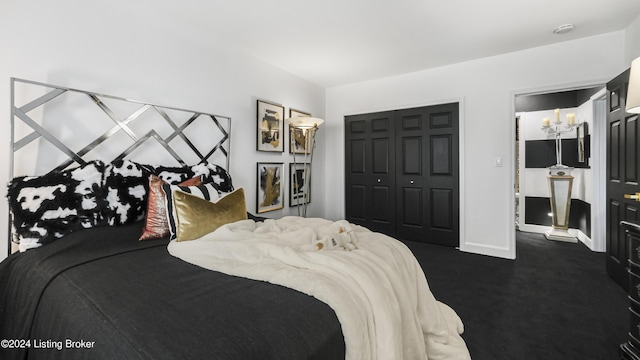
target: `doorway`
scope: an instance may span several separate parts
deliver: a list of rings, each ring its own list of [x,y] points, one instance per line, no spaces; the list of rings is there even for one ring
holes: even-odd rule
[[[594,230],[598,230],[602,227],[598,223],[602,218],[597,216],[600,211],[600,193],[601,186],[597,186],[604,177],[604,172],[600,170],[601,160],[598,158],[604,149],[601,137],[605,120],[604,112],[596,110],[602,106],[604,95],[604,85],[596,85],[563,90],[518,94],[514,96],[515,124],[515,174],[514,193],[516,212],[516,230],[526,232],[543,233],[551,228],[552,223],[548,184],[547,183],[548,167],[556,164],[555,138],[549,138],[542,129],[543,119],[547,118],[555,120],[555,111],[559,108],[559,119],[566,124],[566,115],[575,114],[576,129],[561,136],[562,163],[573,168],[573,184],[569,224],[570,232],[591,249],[597,251],[604,251],[604,240],[599,237],[594,243]]]

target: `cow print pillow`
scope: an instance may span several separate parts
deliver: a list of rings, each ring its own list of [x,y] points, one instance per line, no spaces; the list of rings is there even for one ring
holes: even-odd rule
[[[203,182],[211,184],[219,194],[232,192],[234,190],[230,176],[226,170],[214,164],[201,164],[189,167],[156,167],[136,163],[129,160],[120,160],[106,165],[100,161],[93,161],[76,168],[59,172],[55,171],[41,177],[19,177],[11,181],[7,195],[13,219],[15,241],[20,244],[20,251],[41,246],[76,230],[102,225],[120,225],[129,224],[143,219],[147,205],[149,175],[156,174],[169,184],[175,184],[202,174]]]
[[[104,174],[104,189],[106,201],[105,217],[109,225],[120,225],[129,224],[142,219],[145,213],[146,207],[148,188],[148,179],[153,170],[151,166],[139,164],[126,159],[116,161],[106,166]]]
[[[178,184],[182,182],[195,177],[193,170],[189,167],[174,167],[156,166],[153,171],[155,175],[165,182],[169,184]]]
[[[104,197],[102,191],[102,177],[105,166],[101,161],[91,161],[79,167],[59,172],[53,172],[37,177],[19,177],[14,179],[9,183],[7,196],[12,217],[15,241],[19,243],[19,250],[23,252],[29,249],[38,247],[51,242],[73,231],[104,224],[103,211],[105,207]]]
[[[229,173],[223,168],[217,165],[213,164],[200,164],[190,167],[195,176],[201,175],[203,183],[211,183],[215,188],[219,194],[227,193],[231,193],[234,189],[231,177]]]

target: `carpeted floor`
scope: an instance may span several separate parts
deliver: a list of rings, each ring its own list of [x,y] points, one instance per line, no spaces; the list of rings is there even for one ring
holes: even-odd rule
[[[432,291],[437,299],[451,306],[461,317],[465,325],[464,338],[474,360],[554,359],[599,360],[617,359],[618,346],[626,340],[629,324],[627,294],[607,276],[605,268],[605,254],[592,252],[581,243],[576,244],[548,241],[543,235],[517,232],[516,261],[460,252],[456,249],[416,242],[406,242],[424,269]]]

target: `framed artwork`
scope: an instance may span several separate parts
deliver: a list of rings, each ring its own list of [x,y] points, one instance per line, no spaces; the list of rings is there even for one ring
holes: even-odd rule
[[[257,165],[257,212],[261,213],[281,209],[284,207],[283,196],[283,182],[282,180],[284,167],[283,163],[259,162]]]
[[[284,152],[283,140],[284,124],[284,107],[280,105],[260,100],[257,100],[257,151]]]
[[[290,163],[290,182],[289,193],[290,197],[289,202],[291,207],[305,204],[306,203],[310,203],[311,190],[310,183],[311,175],[310,173],[311,169],[310,164],[298,163]],[[309,183],[306,183],[305,178],[309,179]],[[304,176],[306,171],[309,176]]]
[[[289,109],[289,117],[301,117],[305,116],[307,117],[311,117],[311,114],[309,113],[293,109]]]
[[[293,131],[290,130],[289,133],[292,138],[289,142],[289,153],[305,153],[305,148],[306,150],[310,146],[309,141],[305,133],[302,129],[293,129]],[[308,113],[293,109],[289,109],[289,117],[300,117],[304,116],[309,117],[312,115]]]

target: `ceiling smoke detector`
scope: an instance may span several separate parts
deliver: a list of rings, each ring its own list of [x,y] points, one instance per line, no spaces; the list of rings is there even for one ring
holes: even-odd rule
[[[555,28],[553,31],[554,34],[564,34],[569,32],[573,30],[574,29],[574,25],[572,24],[563,24],[565,25],[561,25]]]

